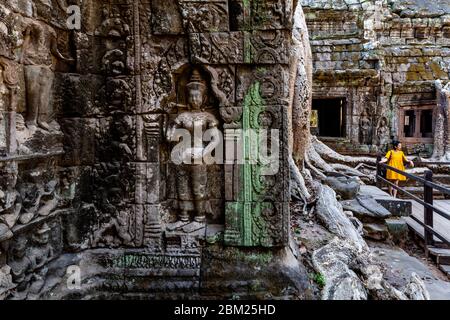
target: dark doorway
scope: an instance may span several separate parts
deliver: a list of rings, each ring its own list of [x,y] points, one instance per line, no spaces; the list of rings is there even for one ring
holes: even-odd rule
[[[345,116],[346,102],[345,98],[335,98],[331,99],[313,99],[313,106],[312,104],[313,114],[317,115],[316,127],[311,128],[312,133],[322,137],[345,137]]]
[[[416,115],[415,110],[407,110],[406,112],[405,110],[404,130],[405,137],[413,137],[415,136],[416,126]]]
[[[426,138],[432,138],[433,136],[433,110],[431,109],[429,110],[422,110],[421,113],[421,123],[420,127],[421,133],[421,137]]]

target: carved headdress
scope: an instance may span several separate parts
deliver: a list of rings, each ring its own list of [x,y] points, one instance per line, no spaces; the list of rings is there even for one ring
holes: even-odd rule
[[[35,232],[40,235],[43,234],[50,232],[51,230],[47,223],[45,223]]]
[[[191,75],[191,77],[189,81],[186,86],[187,90],[193,89],[200,90],[204,93],[205,93],[207,88],[206,83],[202,77],[201,73],[196,69],[194,69]]]

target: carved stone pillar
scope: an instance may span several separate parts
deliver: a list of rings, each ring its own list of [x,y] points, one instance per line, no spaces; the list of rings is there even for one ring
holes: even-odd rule
[[[153,248],[159,252],[162,247],[162,228],[160,219],[161,209],[159,204],[163,195],[160,190],[163,190],[164,184],[161,174],[161,166],[160,145],[162,142],[162,129],[163,117],[159,114],[147,114],[142,116],[138,116],[142,136],[141,143],[141,159],[146,162],[138,163],[139,170],[138,175],[140,184],[136,191],[136,203],[143,203],[144,225],[143,244],[148,247]]]

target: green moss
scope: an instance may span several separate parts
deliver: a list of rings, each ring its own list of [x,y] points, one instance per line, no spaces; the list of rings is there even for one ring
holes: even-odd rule
[[[219,28],[216,26],[212,27],[207,31],[212,32],[219,32]]]
[[[260,281],[256,279],[257,280],[252,281],[250,285],[250,290],[254,292],[262,291],[263,287]]]
[[[314,274],[313,275],[313,281],[321,288],[323,288],[326,284],[326,280],[324,276],[320,273],[316,273]]]
[[[409,68],[408,67],[408,71],[413,72],[422,72],[426,70],[424,65],[422,64],[411,64]]]
[[[249,247],[257,246],[270,247],[273,245],[273,238],[270,234],[266,219],[263,215],[265,211],[272,210],[270,203],[266,203],[260,200],[260,195],[266,191],[260,179],[263,168],[258,162],[259,149],[261,143],[258,139],[258,135],[251,134],[258,132],[261,128],[258,119],[260,113],[264,112],[265,108],[265,102],[261,95],[261,83],[257,81],[251,85],[246,94],[244,100],[242,122],[242,128],[245,134],[241,145],[241,152],[244,161],[241,167],[240,173],[240,192],[236,203],[228,203],[226,210],[228,230],[239,231],[236,236],[236,232],[225,233],[225,244],[238,245]],[[262,68],[256,71],[264,74],[266,70]]]
[[[241,251],[238,251],[237,256],[238,259],[251,264],[262,265],[266,265],[270,263],[273,258],[273,254],[269,252],[265,253],[249,253]]]
[[[263,67],[258,67],[257,70],[258,73],[263,73],[267,72],[267,68]]]
[[[253,50],[250,38],[251,36],[251,34],[247,32],[244,35],[245,39],[244,40],[244,63],[252,63],[253,59],[253,53],[252,55]]]
[[[244,249],[232,247],[228,247],[224,250],[223,248],[219,247],[215,247],[215,250],[220,250],[222,259],[225,261],[233,263],[233,264],[238,262],[242,264],[247,264],[255,266],[262,266],[260,265],[267,266],[274,259],[272,251],[260,250],[256,251],[252,249]]]
[[[449,76],[447,72],[445,72],[437,62],[433,61],[432,60],[429,64],[434,76],[433,78],[438,79],[448,79]]]
[[[223,232],[219,232],[221,233],[218,233],[214,236],[208,237],[206,238],[206,242],[209,244],[221,243],[223,242],[223,238],[224,236]]]

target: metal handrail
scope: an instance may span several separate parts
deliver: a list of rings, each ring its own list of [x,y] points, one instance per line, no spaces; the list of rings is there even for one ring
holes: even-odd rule
[[[406,172],[390,166],[384,163],[381,163],[381,156],[378,156],[377,161],[377,172],[376,176],[377,182],[377,186],[380,187],[382,182],[387,184],[393,188],[405,194],[420,204],[424,206],[424,222],[411,215],[410,217],[424,228],[424,236],[426,245],[432,245],[434,242],[433,236],[435,236],[445,243],[450,246],[450,240],[433,229],[433,213],[435,212],[444,218],[450,221],[450,214],[443,211],[433,205],[433,188],[447,195],[450,195],[450,189],[438,184],[434,183],[432,178],[433,176],[432,171],[429,170],[425,172],[425,178],[419,177],[410,173]],[[415,181],[422,183],[424,187],[424,200],[423,200],[384,178],[381,174],[381,168],[393,171]]]

